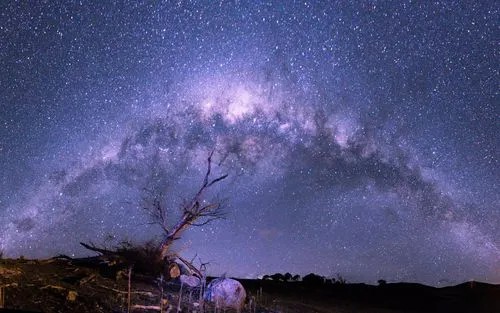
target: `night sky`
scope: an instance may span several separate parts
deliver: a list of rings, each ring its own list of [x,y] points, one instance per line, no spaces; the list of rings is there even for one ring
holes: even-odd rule
[[[210,274],[250,277],[281,272],[334,276],[338,273],[351,282],[410,281],[444,286],[472,279],[500,284],[499,96],[499,7],[496,1],[351,1],[334,2],[292,1],[173,1],[157,2],[0,1],[0,247],[6,256],[49,257],[62,253],[81,257],[92,254],[78,244],[82,240],[110,246],[124,239],[140,242],[161,235],[161,229],[150,224],[141,207],[145,188],[163,192],[174,222],[179,203],[193,195],[201,185],[209,152],[215,148],[214,174],[230,174],[205,197],[223,201],[228,218],[187,232],[174,249],[189,258],[195,254],[209,264]]]

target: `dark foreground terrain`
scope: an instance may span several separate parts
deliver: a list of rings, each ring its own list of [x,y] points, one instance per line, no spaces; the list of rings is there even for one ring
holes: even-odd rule
[[[244,312],[280,312],[284,313],[335,312],[343,313],[358,312],[420,312],[493,313],[500,312],[500,286],[475,282],[471,282],[451,287],[435,288],[417,284],[400,283],[375,286],[360,284],[344,284],[318,285],[301,282],[285,282],[266,280],[240,280],[247,290],[249,302]],[[90,266],[82,262],[61,259],[39,260],[0,260],[0,312],[56,312],[73,313],[127,312],[128,304],[128,277],[126,271],[108,271],[109,267]],[[183,312],[201,312],[198,304],[199,292],[184,289],[180,300],[179,285],[174,282],[161,284],[153,277],[131,275],[131,312],[160,312],[153,307],[160,307],[161,292],[163,292],[163,312],[176,312],[179,306]],[[204,312],[214,312],[213,308],[208,307]]]

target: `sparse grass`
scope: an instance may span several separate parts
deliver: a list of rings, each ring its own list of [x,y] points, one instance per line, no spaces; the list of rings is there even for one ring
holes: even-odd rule
[[[246,289],[249,302],[241,313],[321,313],[332,312],[341,313],[362,312],[367,313],[438,312],[432,308],[442,308],[441,312],[499,312],[500,304],[498,296],[500,286],[476,283],[472,286],[463,284],[455,287],[437,288],[412,284],[394,284],[388,283],[382,287],[359,284],[336,284],[312,287],[300,282],[282,282],[241,279],[240,281]],[[21,260],[3,259],[0,265],[0,286],[4,286],[5,308],[47,312],[100,313],[127,313],[128,277],[103,277],[97,268],[74,264],[69,260]],[[146,306],[159,306],[162,298],[166,300],[163,307],[165,313],[169,307],[171,313],[176,312],[180,296],[179,285],[173,282],[165,282],[160,289],[154,278],[159,276],[132,275],[131,286],[131,303]],[[200,302],[199,288],[191,291],[183,288],[181,306],[182,312],[213,313],[217,310],[208,304],[203,312],[196,304]],[[131,310],[130,313],[155,312],[150,310]],[[234,312],[226,309],[227,313]]]

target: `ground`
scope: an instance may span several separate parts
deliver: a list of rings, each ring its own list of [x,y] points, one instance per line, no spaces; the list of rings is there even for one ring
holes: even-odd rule
[[[258,280],[240,280],[247,290],[247,304],[244,311],[248,313],[322,313],[331,312],[344,313],[359,312],[374,313],[423,312],[486,313],[500,312],[500,285],[469,283],[447,288],[436,288],[415,284],[389,284],[382,286],[372,286],[361,284],[345,284],[314,286],[298,282],[282,282]],[[34,312],[91,313],[128,312],[128,269],[119,270],[106,264],[99,265],[66,259],[51,259],[45,260],[3,259],[0,263],[0,296],[0,312],[14,312],[29,311]],[[179,305],[179,284],[174,281],[161,284],[156,277],[131,273],[131,312],[160,312],[152,310],[140,309],[139,306],[152,308],[160,305],[160,298],[164,299],[162,305],[165,312],[176,312]],[[182,312],[200,312],[199,290],[191,292],[184,288],[180,304]],[[214,312],[213,308],[207,307],[204,312]]]

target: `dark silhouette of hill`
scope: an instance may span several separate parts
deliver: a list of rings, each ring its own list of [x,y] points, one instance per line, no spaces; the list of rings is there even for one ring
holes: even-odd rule
[[[500,285],[477,282],[470,282],[448,287],[438,288],[415,283],[387,283],[376,286],[359,283],[354,284],[342,283],[324,283],[314,284],[299,282],[289,282],[266,280],[241,280],[244,286],[250,290],[258,290],[262,288],[265,292],[276,295],[286,294],[290,297],[306,301],[325,301],[329,303],[355,304],[365,308],[378,308],[392,310],[399,312],[473,313],[495,313],[500,312]]]

